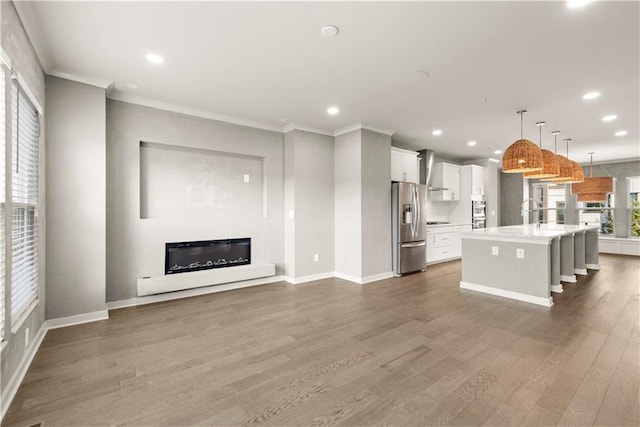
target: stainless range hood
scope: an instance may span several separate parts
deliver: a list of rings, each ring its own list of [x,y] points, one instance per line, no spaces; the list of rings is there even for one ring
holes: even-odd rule
[[[433,169],[434,155],[434,151],[426,149],[419,151],[420,164],[419,168],[420,184],[427,185],[428,191],[433,191],[448,190],[448,188],[434,188],[430,186],[431,182],[431,174]]]

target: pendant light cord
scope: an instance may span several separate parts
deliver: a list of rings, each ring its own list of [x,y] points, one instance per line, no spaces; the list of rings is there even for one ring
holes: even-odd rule
[[[522,111],[520,112],[521,120],[521,139],[523,139],[523,118],[524,112]]]

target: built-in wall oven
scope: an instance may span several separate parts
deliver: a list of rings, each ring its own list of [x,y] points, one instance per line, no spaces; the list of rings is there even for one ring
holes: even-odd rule
[[[479,200],[475,201],[472,201],[472,225],[473,229],[477,229],[486,228],[486,205],[484,200]]]

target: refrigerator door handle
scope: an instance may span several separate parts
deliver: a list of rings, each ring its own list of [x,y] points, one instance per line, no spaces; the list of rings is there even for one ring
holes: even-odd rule
[[[425,246],[426,245],[426,241],[420,241],[422,242],[405,243],[401,244],[401,247],[404,248],[409,248]]]
[[[417,187],[413,186],[412,198],[413,210],[415,214],[414,216],[414,220],[412,224],[412,227],[413,237],[414,239],[417,235],[417,225],[419,222],[419,215],[417,199]]]

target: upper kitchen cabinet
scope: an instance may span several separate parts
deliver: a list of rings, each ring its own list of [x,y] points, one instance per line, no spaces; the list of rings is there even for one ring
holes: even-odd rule
[[[435,163],[432,174],[432,185],[433,189],[430,193],[431,199],[435,201],[460,201],[460,166],[458,165],[442,162],[439,163]]]
[[[472,200],[481,199],[485,194],[487,183],[487,172],[485,167],[476,165],[468,165],[471,169],[471,196]]]
[[[406,150],[394,147],[391,147],[391,181],[419,183],[419,168],[418,153],[414,151]]]

